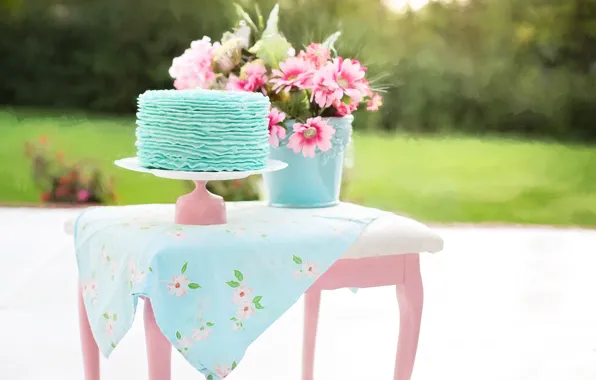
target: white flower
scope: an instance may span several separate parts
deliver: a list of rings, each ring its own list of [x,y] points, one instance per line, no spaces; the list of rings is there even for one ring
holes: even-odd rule
[[[172,231],[168,231],[167,233],[168,235],[173,237],[176,239],[181,239],[185,237],[185,235],[183,231],[181,230],[174,230]]]
[[[173,277],[171,282],[167,284],[167,286],[169,293],[180,297],[184,295],[188,292],[188,286],[190,282],[186,276],[181,274]]]
[[[233,322],[233,327],[232,327],[234,331],[238,331],[242,329],[242,327],[241,323],[237,322]]]
[[[254,306],[251,304],[246,304],[238,308],[236,318],[240,320],[244,320],[249,318],[254,314],[256,310]]]
[[[304,262],[302,265],[302,274],[308,277],[315,277],[319,276],[319,272],[316,263],[313,261],[309,262]]]
[[[207,340],[211,334],[211,329],[210,329],[203,326],[202,327],[197,329],[193,329],[192,333],[193,335],[193,339],[196,341],[200,341]]]
[[[107,336],[112,336],[113,334],[114,327],[115,321],[111,320],[113,319],[108,319],[106,322],[105,332]]]
[[[236,305],[243,305],[250,304],[251,300],[252,290],[245,286],[243,285],[237,288],[236,287],[233,297],[233,303]]]
[[[97,283],[94,278],[89,278],[83,282],[82,285],[82,295],[84,299],[89,299],[91,303],[95,303],[97,301],[98,293],[98,288]]]

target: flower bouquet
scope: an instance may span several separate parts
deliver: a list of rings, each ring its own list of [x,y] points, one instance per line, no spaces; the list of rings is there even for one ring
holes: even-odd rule
[[[381,88],[373,89],[366,77],[367,68],[356,60],[338,56],[334,46],[341,32],[334,33],[321,43],[314,42],[297,52],[278,30],[279,6],[274,7],[265,24],[258,8],[256,23],[240,6],[236,5],[240,21],[234,31],[224,33],[220,42],[214,42],[208,37],[192,42],[190,47],[181,56],[174,58],[169,72],[174,81],[174,87],[179,90],[202,88],[236,91],[260,92],[269,97],[272,105],[269,117],[269,142],[271,146],[270,158],[288,162],[289,167],[281,171],[264,175],[271,205],[287,207],[320,207],[333,205],[339,202],[344,153],[351,140],[353,112],[361,107],[374,112],[382,105]]]

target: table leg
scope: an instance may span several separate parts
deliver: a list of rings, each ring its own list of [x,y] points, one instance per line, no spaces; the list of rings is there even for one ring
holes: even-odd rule
[[[83,300],[81,289],[79,288],[78,302],[79,316],[80,336],[83,360],[85,380],[100,380],[100,367],[99,350],[92,333]]]
[[[321,290],[317,289],[307,290],[305,294],[304,329],[303,342],[303,357],[302,380],[313,380],[314,376],[314,364],[316,340],[317,329],[321,294]]]
[[[145,299],[144,316],[144,323],[146,339],[147,359],[148,364],[149,380],[171,380],[171,344],[163,334],[157,325],[151,303],[149,299]]]
[[[418,254],[409,254],[405,256],[404,277],[404,281],[396,286],[398,300],[400,312],[400,324],[398,344],[394,377],[395,380],[410,380],[413,370],[417,349],[421,322],[423,303],[423,288]]]

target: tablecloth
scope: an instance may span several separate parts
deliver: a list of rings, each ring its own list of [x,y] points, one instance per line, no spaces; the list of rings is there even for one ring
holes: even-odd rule
[[[148,205],[92,208],[82,214],[75,223],[75,245],[82,293],[92,331],[101,352],[107,357],[132,326],[139,295],[151,299],[158,326],[166,337],[187,360],[210,380],[223,379],[238,365],[249,345],[298,300],[301,295],[353,244],[369,223],[387,212],[349,204],[323,209],[279,209],[256,204],[228,212],[228,224],[211,226],[190,226],[178,225],[169,220],[171,205]],[[139,209],[144,216],[139,218]]]

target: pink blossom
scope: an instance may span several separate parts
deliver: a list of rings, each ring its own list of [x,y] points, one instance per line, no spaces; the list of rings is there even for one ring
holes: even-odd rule
[[[243,285],[237,288],[236,287],[233,297],[233,302],[236,306],[237,305],[243,306],[251,303],[252,290],[244,285]]]
[[[298,58],[300,58],[313,64],[315,68],[319,69],[325,65],[329,61],[331,57],[331,52],[320,43],[311,43],[307,48],[306,46],[306,51],[302,51],[298,54]]]
[[[215,75],[212,68],[213,55],[215,48],[211,43],[209,37],[203,37],[202,40],[193,41],[190,48],[185,51],[182,55],[173,59],[172,65],[169,70],[170,76],[175,79],[174,83],[174,87],[179,90],[202,88],[210,88],[215,80]]]
[[[341,101],[336,101],[333,105],[333,106],[336,110],[336,116],[340,116],[340,117],[352,114],[357,108],[359,103],[355,102],[345,103]]]
[[[352,102],[359,103],[367,93],[369,88],[368,83],[364,78],[365,74],[365,70],[358,62],[339,57],[328,63],[324,67],[316,72],[313,79],[311,102],[313,98],[317,104],[322,108],[326,108],[339,101],[344,100],[344,97],[349,97]]]
[[[268,116],[269,120],[269,143],[271,146],[278,147],[279,145],[279,138],[284,139],[286,136],[286,130],[279,124],[285,120],[286,114],[282,112],[275,108],[272,108]]]
[[[376,93],[372,96],[371,100],[368,101],[367,106],[367,110],[372,111],[377,111],[382,104],[382,96],[377,93]]]
[[[215,370],[216,373],[219,378],[224,379],[232,372],[232,368],[230,367],[217,367]]]
[[[266,84],[268,79],[267,74],[267,70],[262,61],[258,60],[255,60],[244,65],[241,70],[240,77],[236,77],[235,75],[230,75],[226,88],[228,90],[253,92],[261,89]]]
[[[306,119],[306,124],[296,123],[293,126],[294,133],[289,138],[288,148],[293,149],[295,153],[299,153],[301,150],[304,157],[314,157],[317,146],[322,151],[328,151],[331,147],[331,138],[336,130],[320,117]]]
[[[285,61],[280,63],[280,70],[276,69],[272,70],[272,77],[271,82],[273,85],[272,89],[277,92],[284,91],[289,91],[294,87],[301,89],[309,88],[311,85],[311,81],[314,67],[311,63],[297,57],[288,57]]]
[[[310,277],[318,277],[319,273],[318,268],[315,262],[306,262],[302,264],[302,272],[305,276]]]
[[[77,195],[77,199],[81,202],[86,202],[89,198],[90,194],[88,190],[84,189],[83,189],[79,191]]]
[[[238,308],[236,318],[240,320],[244,320],[250,318],[256,311],[254,305],[250,304],[246,304],[242,305]]]

